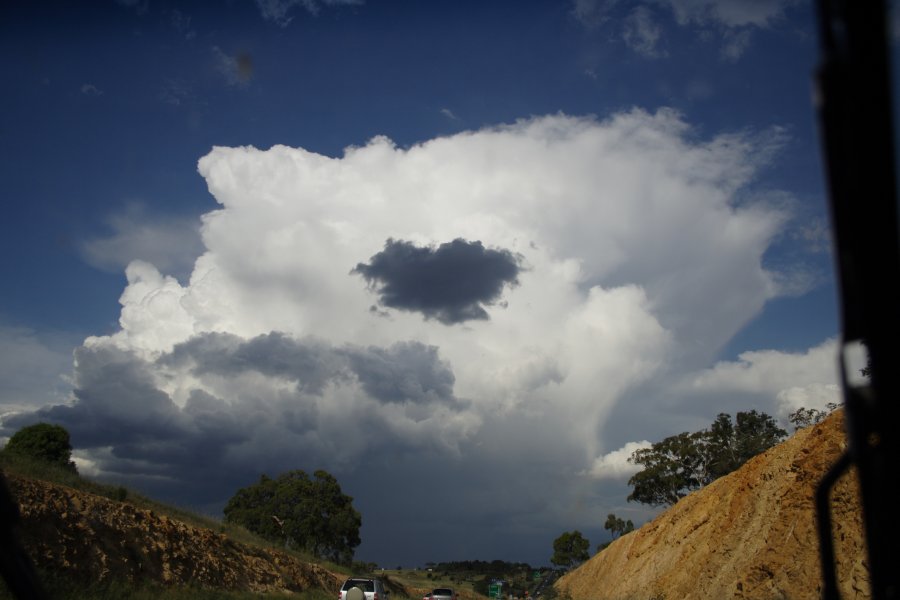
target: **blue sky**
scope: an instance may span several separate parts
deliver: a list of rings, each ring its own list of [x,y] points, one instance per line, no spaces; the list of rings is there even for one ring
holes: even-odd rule
[[[834,359],[837,319],[826,206],[811,96],[817,44],[811,6],[786,0],[585,0],[546,2],[231,1],[204,4],[147,1],[76,4],[39,2],[0,8],[0,44],[6,73],[0,127],[4,200],[0,345],[3,359],[0,407],[5,435],[35,420],[54,420],[70,429],[82,471],[216,514],[232,492],[264,473],[323,468],[335,474],[364,516],[359,558],[391,565],[455,559],[501,559],[547,564],[556,535],[578,527],[599,544],[609,511],[643,523],[653,512],[626,502],[629,448],[710,423],[717,413],[757,408],[784,419],[791,410],[837,400]]]

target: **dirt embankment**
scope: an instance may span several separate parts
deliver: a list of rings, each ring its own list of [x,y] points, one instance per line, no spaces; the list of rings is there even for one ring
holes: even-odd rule
[[[301,591],[308,588],[320,588],[337,593],[343,578],[317,565],[302,562],[283,552],[243,545],[211,530],[191,526],[131,505],[54,484],[7,475],[10,490],[18,502],[23,524],[21,538],[26,550],[38,566],[61,575],[89,582],[103,581],[111,578],[136,582],[149,581],[176,586],[190,585],[213,589],[261,592],[276,591]]]
[[[820,424],[800,431],[790,439],[748,462],[739,470],[686,497],[643,527],[621,538],[556,584],[557,589],[575,600],[752,599],[760,600],[821,598],[821,578],[813,494],[819,480],[844,449],[843,413],[839,410]],[[832,493],[833,530],[841,595],[848,599],[870,598],[869,582],[856,475],[852,473],[842,478]]]

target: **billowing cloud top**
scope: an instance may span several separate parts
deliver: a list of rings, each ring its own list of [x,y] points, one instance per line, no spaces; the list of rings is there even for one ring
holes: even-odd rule
[[[612,452],[628,439],[608,442],[598,437],[608,417],[640,385],[690,394],[691,371],[706,367],[719,348],[772,298],[796,285],[763,267],[762,256],[790,217],[783,191],[768,195],[753,186],[754,179],[785,140],[780,130],[698,139],[677,112],[631,110],[604,120],[554,115],[463,133],[400,149],[383,136],[334,158],[284,146],[215,148],[199,161],[199,171],[221,207],[202,218],[203,251],[186,282],[164,275],[150,262],[134,261],[128,267],[118,332],[88,339],[77,353],[72,402],[5,420],[7,429],[38,418],[50,418],[69,427],[81,457],[99,472],[124,474],[215,506],[261,473],[293,468],[336,470],[359,501],[370,531],[363,544],[377,544],[377,527],[396,529],[432,521],[423,510],[474,518],[487,506],[504,506],[503,517],[491,516],[495,527],[567,527],[584,498],[570,483],[576,474],[619,475],[624,454]],[[419,504],[407,481],[413,473],[421,484],[449,485],[454,491],[451,502]],[[631,411],[650,416],[662,411],[662,402],[650,396]],[[697,380],[711,394],[724,366]],[[635,431],[630,439],[651,439],[657,431]],[[510,467],[529,464],[529,478]],[[373,484],[393,493],[366,494]],[[383,309],[372,312],[373,288]]]

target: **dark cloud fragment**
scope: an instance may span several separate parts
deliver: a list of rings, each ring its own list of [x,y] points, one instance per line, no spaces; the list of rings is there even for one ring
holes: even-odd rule
[[[321,394],[326,383],[345,376],[345,367],[332,346],[322,341],[311,338],[297,340],[286,334],[274,331],[246,340],[229,333],[208,333],[197,336],[176,346],[171,353],[159,359],[162,364],[175,365],[191,364],[193,372],[199,376],[209,373],[226,376],[254,371],[267,376],[278,377],[296,382],[301,391],[316,395]]]
[[[359,263],[351,272],[363,276],[371,287],[379,293],[379,303],[383,306],[401,310],[421,312],[427,319],[433,318],[447,325],[473,320],[485,320],[489,318],[484,306],[497,303],[505,285],[514,286],[521,271],[521,257],[508,250],[485,248],[480,241],[471,242],[459,238],[436,247],[416,247],[412,242],[388,239],[383,250],[371,257],[369,263]]]
[[[373,346],[363,347],[350,344],[336,347],[315,338],[296,339],[281,332],[273,332],[245,340],[230,333],[204,333],[175,346],[172,352],[157,359],[160,365],[172,367],[188,367],[197,377],[209,374],[232,377],[251,372],[295,382],[299,392],[316,396],[321,395],[327,385],[356,379],[369,396],[382,402],[424,404],[435,402],[453,404],[458,403],[453,393],[455,377],[450,366],[439,357],[438,348],[413,341],[396,343],[386,348]]]

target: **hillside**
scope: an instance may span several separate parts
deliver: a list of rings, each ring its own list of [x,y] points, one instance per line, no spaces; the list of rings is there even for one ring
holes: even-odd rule
[[[132,505],[60,485],[5,473],[9,487],[18,504],[23,523],[21,537],[26,551],[43,571],[88,583],[110,580],[157,583],[174,586],[189,585],[209,589],[260,592],[296,592],[316,587],[336,593],[344,578],[317,565],[303,562],[284,552],[241,544],[211,530],[192,526]]]
[[[844,449],[843,412],[838,410],[822,423],[797,432],[793,437],[748,462],[742,468],[685,497],[649,523],[618,540],[555,584],[559,593],[577,600],[630,600],[738,598],[768,600],[785,598],[796,599],[821,597],[820,571],[813,496],[816,483]],[[840,587],[843,598],[870,598],[860,510],[855,474],[843,477],[831,494]]]

